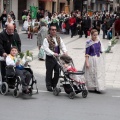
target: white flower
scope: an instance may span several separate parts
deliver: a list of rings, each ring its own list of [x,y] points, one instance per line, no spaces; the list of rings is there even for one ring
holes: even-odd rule
[[[28,56],[26,57],[26,61],[30,61],[28,62],[32,61],[32,57]]]
[[[18,58],[20,58],[20,55],[17,55]]]

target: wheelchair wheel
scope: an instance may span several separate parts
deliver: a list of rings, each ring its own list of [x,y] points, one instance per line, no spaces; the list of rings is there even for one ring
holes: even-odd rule
[[[72,99],[74,99],[75,95],[75,93],[74,92],[70,92],[69,94],[69,98]]]
[[[56,87],[56,88],[53,89],[53,94],[56,96],[58,96],[61,91],[61,89]]]
[[[13,95],[13,96],[17,98],[19,95],[19,90],[15,89],[14,88]]]
[[[5,82],[3,82],[1,86],[1,93],[2,95],[6,95],[8,91],[8,84]]]

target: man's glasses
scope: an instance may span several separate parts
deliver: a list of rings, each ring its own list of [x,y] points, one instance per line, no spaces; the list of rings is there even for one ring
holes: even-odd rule
[[[58,29],[51,29],[52,31],[56,31]]]

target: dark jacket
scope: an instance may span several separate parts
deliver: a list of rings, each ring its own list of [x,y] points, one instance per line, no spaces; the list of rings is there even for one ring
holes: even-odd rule
[[[4,25],[7,20],[7,14],[2,14],[0,18],[0,20],[2,21],[2,25],[3,23]]]
[[[100,26],[101,24],[100,20],[94,20],[93,23],[93,29],[95,29],[100,30]]]
[[[83,21],[83,27],[89,29],[91,28],[91,20],[88,16],[87,18],[84,18]]]
[[[19,52],[21,51],[21,41],[19,36],[18,33],[14,32],[14,34],[12,35],[8,35],[6,32],[6,30],[3,30],[0,34],[0,56],[2,56],[4,52],[5,53],[10,54],[11,45],[12,46],[16,46],[17,47]]]

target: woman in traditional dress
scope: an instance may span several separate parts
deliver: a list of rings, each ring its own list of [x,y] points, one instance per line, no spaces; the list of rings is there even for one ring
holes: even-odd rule
[[[42,44],[43,46],[43,40],[47,37],[48,33],[48,29],[47,24],[45,21],[41,21],[40,24],[40,30],[38,31],[37,38],[37,44],[39,51],[39,52],[38,56],[39,60],[45,60],[45,56],[46,56],[44,52],[43,48]]]
[[[103,50],[102,47],[101,41],[99,40],[98,35],[98,31],[95,29],[94,28],[91,32],[91,40],[88,40],[86,43],[85,61],[85,77],[88,88],[88,90],[94,90],[99,93],[105,90],[105,67],[104,56],[102,50]]]

